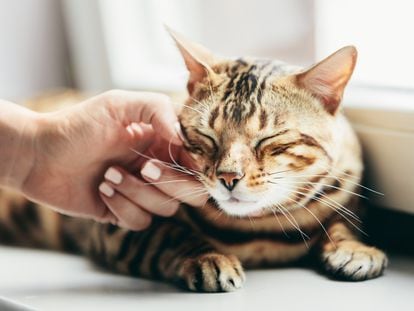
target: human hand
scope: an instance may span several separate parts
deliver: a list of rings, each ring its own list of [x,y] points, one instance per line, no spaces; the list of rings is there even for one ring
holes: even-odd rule
[[[142,165],[138,165],[140,172],[135,174],[119,166],[112,166],[105,172],[105,180],[100,186],[103,200],[111,211],[121,220],[117,223],[124,227],[134,226],[137,230],[144,229],[149,226],[153,215],[157,215],[166,217],[171,216],[176,212],[182,201],[194,207],[202,207],[208,199],[208,192],[196,178],[197,171],[190,168],[191,164],[184,150],[179,147],[169,146],[169,155],[164,157],[167,144],[163,142],[155,142],[146,152],[138,157],[138,163],[150,157],[156,157],[156,160],[152,159],[147,161]]]
[[[170,143],[176,144],[171,149],[178,161],[184,161],[184,154],[179,137],[174,126],[177,121],[175,113],[168,97],[160,94],[119,91],[110,91],[73,106],[54,113],[43,114],[37,118],[37,130],[33,137],[34,160],[30,171],[21,187],[21,191],[30,199],[46,204],[63,214],[92,218],[101,222],[109,222],[135,230],[145,229],[151,221],[151,213],[166,216],[171,215],[178,209],[178,200],[171,197],[176,195],[178,183],[162,183],[160,182],[179,178],[174,170],[168,167],[162,167],[163,174],[157,184],[148,185],[149,176],[146,183],[132,173],[142,166],[150,153],[161,159],[166,160],[167,148]],[[185,175],[186,183],[182,182],[183,189],[201,186],[191,175]],[[115,176],[114,171],[115,165],[122,178],[122,183],[117,179],[101,184],[104,173],[107,179]],[[188,201],[199,206],[205,197],[196,202]],[[148,171],[148,162],[143,171]],[[162,162],[155,162],[157,167]],[[108,167],[112,168],[105,174]],[[101,191],[97,192],[98,184]]]

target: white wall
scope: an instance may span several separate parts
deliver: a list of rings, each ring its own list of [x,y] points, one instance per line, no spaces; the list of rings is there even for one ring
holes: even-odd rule
[[[164,23],[191,39],[203,44],[214,52],[228,56],[243,56],[250,55],[281,59],[298,64],[309,64],[314,60],[313,15],[313,1],[309,0],[184,0],[124,0],[120,1],[106,0],[65,0],[65,10],[68,23],[69,41],[76,70],[78,84],[82,89],[91,90],[101,89],[110,83],[113,87],[137,89],[168,90],[183,90],[187,73],[177,50],[164,28]]]
[[[67,61],[62,24],[59,8],[59,1],[53,0],[22,0],[16,1],[0,0],[0,98],[12,100],[17,100],[29,97],[67,84]]]

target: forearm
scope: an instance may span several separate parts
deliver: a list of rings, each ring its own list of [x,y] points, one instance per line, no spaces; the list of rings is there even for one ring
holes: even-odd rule
[[[37,128],[37,114],[34,112],[15,104],[0,100],[0,187],[5,187],[20,190],[34,163],[34,139]]]

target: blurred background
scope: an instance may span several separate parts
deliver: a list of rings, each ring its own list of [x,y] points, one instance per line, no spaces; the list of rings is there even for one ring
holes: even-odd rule
[[[370,209],[375,213],[378,235],[386,237],[391,234],[382,230],[390,221],[388,210],[395,210],[394,219],[399,219],[395,230],[402,236],[412,231],[407,224],[400,226],[401,222],[413,221],[414,205],[412,190],[414,186],[414,71],[414,44],[412,40],[414,2],[401,0],[388,1],[328,0],[208,0],[111,0],[24,0],[14,1],[0,0],[0,98],[17,101],[60,89],[74,88],[91,94],[114,88],[172,92],[184,90],[187,74],[176,48],[162,25],[166,24],[188,37],[203,44],[216,53],[227,56],[243,56],[250,55],[280,59],[300,65],[307,66],[345,45],[354,44],[359,50],[358,65],[344,100],[346,112],[351,119],[364,145],[368,173],[367,184],[386,195],[371,195],[371,204],[387,209]],[[396,235],[393,242],[399,243]]]
[[[29,97],[54,88],[70,86],[89,91],[100,91],[115,87],[137,89],[170,90],[182,90],[187,74],[175,48],[162,25],[166,24],[219,54],[229,56],[251,55],[279,59],[306,66],[348,44],[357,45],[359,52],[359,61],[352,83],[357,85],[404,89],[414,88],[414,79],[410,76],[414,70],[414,46],[410,39],[414,21],[410,15],[414,8],[412,1],[302,0],[226,0],[125,0],[121,1],[101,0],[24,0],[14,1],[0,0],[0,19],[2,23],[0,30],[0,93],[3,98],[16,99]]]

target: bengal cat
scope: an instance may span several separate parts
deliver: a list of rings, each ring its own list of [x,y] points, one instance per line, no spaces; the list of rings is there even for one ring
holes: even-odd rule
[[[388,261],[383,252],[360,241],[360,208],[358,202],[358,188],[363,168],[359,143],[348,122],[341,112],[340,104],[344,89],[354,69],[357,53],[354,47],[345,47],[306,70],[277,61],[250,58],[228,59],[215,56],[201,46],[172,33],[190,74],[188,82],[188,99],[183,106],[179,117],[186,146],[199,169],[188,172],[198,177],[210,194],[210,199],[202,209],[183,205],[175,217],[155,219],[150,228],[142,232],[133,232],[116,227],[62,216],[5,192],[0,197],[0,240],[10,243],[79,252],[88,256],[94,261],[116,272],[172,282],[192,291],[211,292],[232,291],[241,287],[246,279],[243,268],[252,268],[290,263],[302,258],[316,256],[326,273],[334,277],[354,281],[370,279],[381,275]]]

